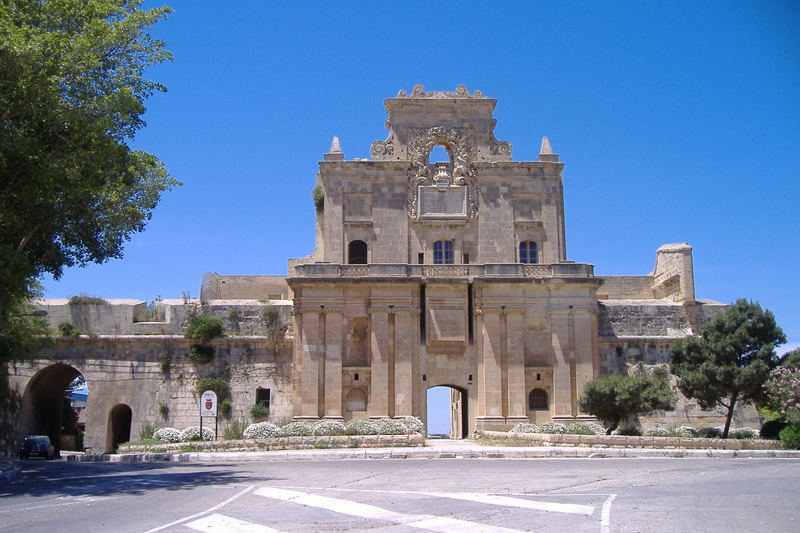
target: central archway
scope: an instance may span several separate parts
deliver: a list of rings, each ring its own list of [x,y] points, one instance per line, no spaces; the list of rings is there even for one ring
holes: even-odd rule
[[[64,413],[70,412],[71,402],[66,396],[68,387],[77,378],[81,376],[80,372],[71,366],[63,363],[57,363],[48,366],[37,372],[29,381],[23,396],[21,413],[17,436],[19,442],[24,436],[34,434],[47,435],[58,452],[67,445],[61,439],[62,431],[71,421],[65,420]]]
[[[441,385],[430,387],[427,391],[427,430],[429,435],[445,434],[452,439],[460,439],[469,437],[469,426],[467,392],[464,388],[451,385]]]

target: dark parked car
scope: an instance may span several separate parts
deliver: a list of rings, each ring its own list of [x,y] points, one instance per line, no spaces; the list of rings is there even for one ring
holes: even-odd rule
[[[20,459],[27,459],[31,457],[43,457],[48,460],[54,459],[56,454],[54,446],[52,445],[48,436],[42,435],[32,435],[24,438],[19,449],[19,455]]]

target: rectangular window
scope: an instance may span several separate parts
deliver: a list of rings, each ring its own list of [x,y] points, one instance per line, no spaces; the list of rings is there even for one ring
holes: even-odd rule
[[[270,407],[270,389],[260,388],[260,387],[256,389],[256,404],[261,404],[268,408]]]
[[[419,254],[418,252],[418,264],[424,264],[424,253],[420,252]]]
[[[434,264],[454,264],[453,241],[436,241],[434,244]]]

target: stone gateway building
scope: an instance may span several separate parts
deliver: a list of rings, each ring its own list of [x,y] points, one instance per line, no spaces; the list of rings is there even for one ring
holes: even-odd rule
[[[40,358],[5,368],[16,427],[0,428],[10,437],[41,431],[59,439],[62,393],[74,376],[83,375],[91,391],[84,414],[87,447],[107,450],[136,435],[143,424],[185,426],[197,424],[197,384],[200,377],[222,377],[231,385],[228,418],[247,417],[253,403],[268,404],[272,417],[284,419],[426,417],[426,391],[434,386],[450,386],[454,436],[467,436],[478,430],[504,430],[526,421],[539,423],[584,417],[575,404],[586,382],[594,376],[625,371],[631,362],[664,363],[671,340],[690,334],[723,304],[695,299],[691,246],[673,243],[658,248],[653,273],[640,276],[594,276],[593,265],[568,260],[565,236],[563,165],[544,136],[537,161],[513,161],[511,144],[494,137],[496,100],[458,86],[454,92],[429,92],[418,86],[385,100],[387,139],[372,142],[371,159],[346,160],[336,138],[320,164],[314,194],[316,214],[316,250],[306,258],[289,260],[288,276],[204,276],[200,298],[152,302],[121,300],[82,305],[50,300],[39,302],[54,326],[66,320],[92,336],[64,337],[42,351]],[[200,364],[186,357],[192,343],[181,336],[188,319],[199,312],[222,317],[227,336],[210,342],[217,354],[211,363]],[[719,414],[700,411],[696,405],[682,400],[674,413],[659,413],[644,422],[711,424],[719,421]],[[285,337],[277,339],[264,318],[269,313],[287,327]],[[739,413],[737,423],[746,425],[748,413]]]

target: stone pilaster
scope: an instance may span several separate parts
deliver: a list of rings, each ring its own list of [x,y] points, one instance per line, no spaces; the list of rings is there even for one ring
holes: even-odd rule
[[[479,316],[479,327],[482,351],[479,355],[478,366],[478,413],[477,417],[478,429],[493,429],[501,427],[504,422],[502,407],[503,402],[502,393],[502,367],[501,362],[503,350],[503,341],[500,330],[500,311],[483,309]]]
[[[572,384],[570,368],[570,362],[572,358],[572,349],[570,335],[570,315],[565,311],[555,311],[550,314],[552,346],[554,353],[553,382],[553,393],[551,413],[553,417],[572,417]]]
[[[342,418],[342,356],[344,325],[344,315],[342,310],[330,309],[324,315],[325,319],[324,360],[325,371],[324,376],[324,417],[329,418]]]
[[[394,386],[395,396],[394,401],[395,405],[394,416],[411,416],[413,412],[413,385],[414,381],[413,364],[415,349],[418,344],[417,336],[419,327],[414,322],[414,316],[407,310],[402,310],[395,313],[395,367],[394,376],[395,382]]]
[[[299,322],[300,341],[297,349],[300,361],[299,376],[299,387],[298,396],[300,400],[300,409],[295,418],[307,419],[311,418],[315,419],[319,417],[319,382],[320,378],[319,365],[320,354],[319,337],[319,329],[321,313],[317,312],[301,311],[296,314],[300,317]]]
[[[389,417],[388,383],[389,375],[389,348],[387,340],[388,334],[388,313],[384,310],[370,310],[370,345],[371,377],[369,407],[370,416],[374,418]]]
[[[506,325],[504,329],[506,333],[506,370],[507,382],[506,389],[508,409],[506,413],[507,422],[513,424],[528,421],[527,412],[527,402],[525,384],[524,337],[525,330],[524,323],[524,314],[522,310],[513,310],[505,314]]]

